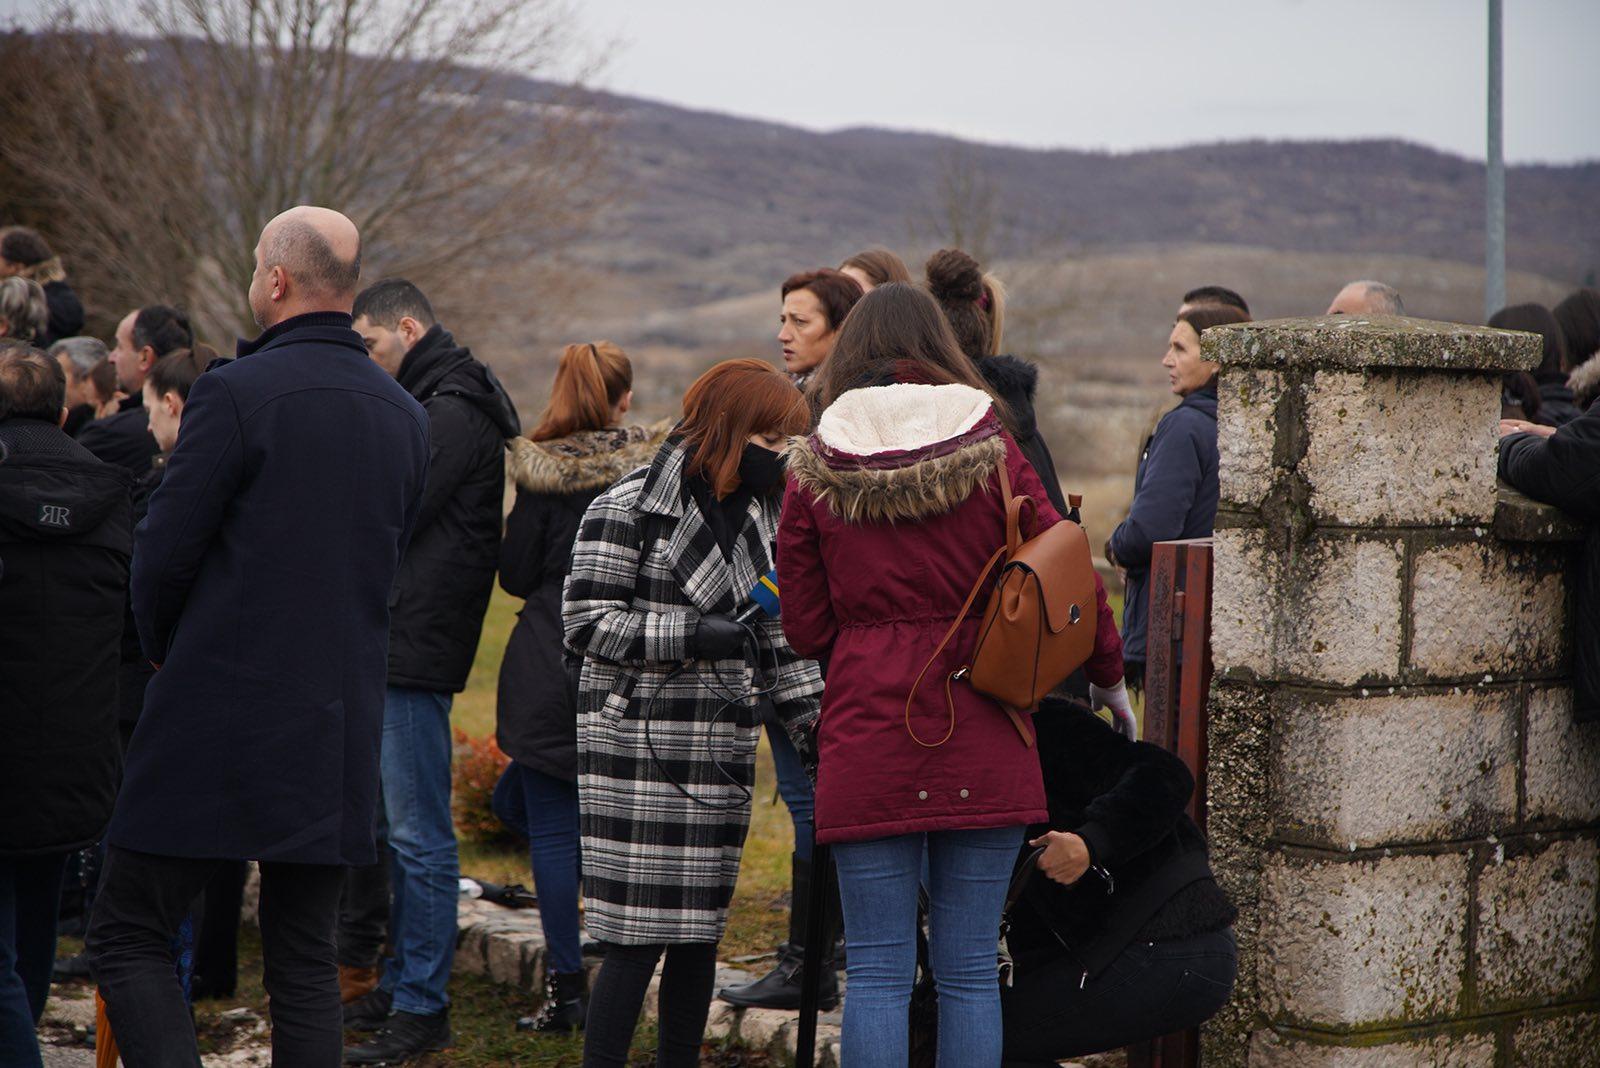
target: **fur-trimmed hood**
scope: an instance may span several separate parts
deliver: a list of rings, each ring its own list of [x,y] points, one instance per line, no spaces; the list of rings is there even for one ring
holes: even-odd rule
[[[578,432],[566,437],[538,442],[521,437],[510,440],[509,470],[519,489],[548,494],[567,494],[607,488],[635,469],[648,465],[675,424],[670,419],[647,426],[617,427]]]
[[[1005,455],[1005,444],[990,396],[969,386],[901,383],[850,390],[823,412],[814,435],[792,439],[785,452],[789,472],[799,484],[847,522],[918,520],[951,511],[986,484]]]
[[[1577,399],[1580,408],[1584,408],[1600,394],[1600,354],[1591,357],[1572,371],[1566,383]]]

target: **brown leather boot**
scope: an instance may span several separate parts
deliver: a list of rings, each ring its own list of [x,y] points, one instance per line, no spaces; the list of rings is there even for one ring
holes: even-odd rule
[[[338,969],[341,1004],[347,1004],[367,994],[376,988],[379,980],[379,970],[376,966],[364,968],[340,965]]]

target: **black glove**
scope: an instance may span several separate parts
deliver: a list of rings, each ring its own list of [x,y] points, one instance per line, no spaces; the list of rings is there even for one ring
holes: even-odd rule
[[[697,619],[693,641],[693,652],[696,657],[708,659],[719,659],[732,657],[742,652],[748,633],[745,626],[724,615],[705,615]]]

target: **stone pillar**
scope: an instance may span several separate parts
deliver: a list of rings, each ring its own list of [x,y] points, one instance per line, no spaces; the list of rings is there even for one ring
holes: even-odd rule
[[[1235,1000],[1204,1032],[1206,1065],[1330,1068],[1600,1064],[1600,976],[1596,972],[1597,888],[1600,884],[1600,727],[1571,721],[1569,569],[1577,530],[1557,512],[1497,491],[1495,472],[1501,370],[1535,366],[1540,349],[1534,336],[1401,318],[1345,316],[1259,323],[1207,331],[1203,349],[1220,363],[1221,504],[1216,529],[1208,826],[1218,876],[1240,906],[1241,973]]]

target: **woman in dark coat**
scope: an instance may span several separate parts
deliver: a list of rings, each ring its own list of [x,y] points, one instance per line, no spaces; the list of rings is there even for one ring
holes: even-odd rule
[[[1542,357],[1540,365],[1529,374],[1515,375],[1520,382],[1531,377],[1533,395],[1523,399],[1524,413],[1529,420],[1545,426],[1558,427],[1576,417],[1580,411],[1567,380],[1571,369],[1567,345],[1561,328],[1552,312],[1540,304],[1528,303],[1502,308],[1489,318],[1487,325],[1499,329],[1529,332],[1539,335],[1542,341]]]
[[[1211,875],[1204,838],[1185,812],[1195,782],[1180,758],[1150,743],[1129,741],[1086,710],[1068,701],[1046,698],[1035,721],[1050,819],[1028,830],[1045,851],[1020,903],[1011,910],[1007,942],[1014,964],[1011,988],[1003,991],[1006,1068],[1041,1068],[1071,1057],[1109,1050],[1198,1025],[1217,1011],[1231,993],[1238,959],[1231,927],[1237,912]]]
[[[814,435],[789,447],[792,482],[785,501],[779,548],[784,628],[797,652],[828,659],[829,670],[818,742],[817,841],[835,845],[849,951],[842,1059],[853,1068],[906,1064],[906,1014],[914,973],[917,890],[926,856],[932,909],[932,967],[939,987],[939,1064],[994,1068],[1000,1061],[1000,1008],[995,976],[995,936],[1013,856],[1023,840],[1023,826],[1046,819],[1045,796],[1024,713],[1014,724],[996,702],[952,677],[974,646],[983,613],[971,611],[942,650],[940,643],[1005,533],[1004,481],[1037,504],[1036,532],[1061,521],[1038,479],[996,414],[996,404],[961,351],[933,300],[916,286],[893,284],[875,289],[853,311],[818,388],[825,408]],[[1097,579],[1096,651],[1086,666],[1090,681],[1122,693],[1120,642]]]
[[[1600,720],[1600,406],[1596,406],[1557,429],[1518,421],[1502,421],[1498,475],[1528,497],[1556,506],[1587,525],[1581,566],[1573,581],[1576,593],[1576,624],[1574,678],[1574,716],[1581,722]]]
[[[37,231],[24,227],[10,227],[0,232],[0,276],[17,275],[36,282],[42,287],[48,310],[46,327],[33,339],[36,345],[45,349],[58,340],[80,334],[85,322],[85,313],[81,302],[67,281],[66,273],[61,261]]]
[[[1218,469],[1216,364],[1202,358],[1200,336],[1209,327],[1250,321],[1248,312],[1222,305],[1198,305],[1181,311],[1171,331],[1162,364],[1167,371],[1172,392],[1182,399],[1179,405],[1162,417],[1141,455],[1135,479],[1134,495],[1127,518],[1114,530],[1106,545],[1106,558],[1126,574],[1123,625],[1124,652],[1130,686],[1143,685],[1149,593],[1147,585],[1153,546],[1159,541],[1209,537],[1213,531],[1220,490]]]
[[[607,947],[586,1018],[585,1066],[623,1066],[649,982],[664,952],[657,1063],[665,1068],[697,1064],[714,982],[717,945],[724,931],[749,821],[758,727],[757,699],[769,700],[792,739],[808,743],[823,689],[818,666],[793,652],[777,619],[758,615],[735,619],[752,605],[751,590],[772,570],[783,477],[780,445],[810,422],[805,400],[774,367],[756,359],[718,363],[685,393],[683,419],[646,468],[626,476],[595,499],[581,521],[562,601],[566,648],[583,656],[578,695],[579,792],[587,927]]]
[[[633,371],[627,356],[614,344],[603,341],[565,347],[548,403],[538,425],[525,437],[513,438],[509,468],[518,491],[500,548],[500,583],[507,593],[525,599],[503,657],[497,700],[497,743],[512,759],[495,791],[495,808],[504,821],[527,839],[549,962],[544,1006],[538,1015],[518,1021],[519,1030],[566,1031],[582,1028],[588,995],[581,955],[578,910],[580,865],[575,708],[562,651],[561,596],[581,518],[593,499],[627,473],[647,464],[664,440],[669,427],[626,427],[620,424],[631,406]]]
[[[1038,429],[1034,406],[1039,372],[1036,364],[1002,353],[1005,293],[997,277],[984,273],[976,260],[959,249],[946,249],[935,253],[925,264],[926,287],[939,303],[963,352],[973,361],[989,389],[1005,403],[1009,431],[1038,476],[1058,514],[1065,515],[1068,509],[1050,451]]]

